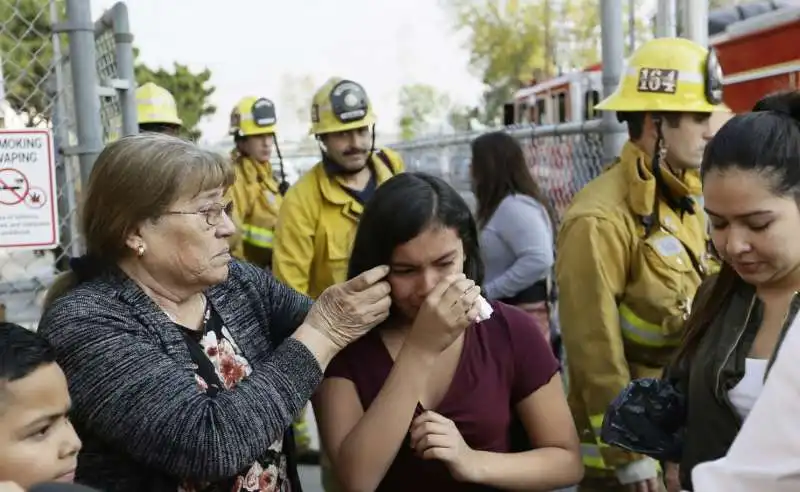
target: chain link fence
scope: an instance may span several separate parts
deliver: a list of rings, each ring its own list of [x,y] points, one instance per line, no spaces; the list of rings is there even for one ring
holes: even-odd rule
[[[604,151],[604,136],[608,133],[601,120],[550,126],[511,128],[504,129],[518,140],[524,151],[531,173],[550,201],[559,221],[574,195],[574,194],[602,171],[608,163]],[[471,157],[471,141],[484,132],[469,132],[425,138],[395,144],[390,146],[401,154],[408,170],[425,172],[442,178],[452,185],[474,210],[476,205],[472,191],[469,168]],[[612,133],[618,133],[618,128],[614,127]]]
[[[0,115],[0,127],[10,130],[29,128],[50,129],[54,139],[56,167],[56,182],[60,244],[53,251],[0,247],[0,317],[34,329],[41,314],[43,296],[47,287],[57,274],[67,268],[69,257],[79,255],[83,249],[78,231],[81,184],[88,174],[94,159],[111,135],[119,134],[121,122],[125,120],[127,133],[136,132],[130,127],[135,118],[133,68],[132,37],[128,31],[127,8],[120,2],[107,11],[93,25],[88,0],[0,0]],[[0,204],[0,218],[13,212],[8,205]]]

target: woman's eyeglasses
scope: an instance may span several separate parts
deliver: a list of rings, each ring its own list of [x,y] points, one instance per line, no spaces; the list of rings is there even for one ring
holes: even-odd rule
[[[233,205],[232,201],[225,204],[217,203],[212,205],[200,211],[191,212],[185,211],[168,211],[164,212],[164,215],[204,215],[209,226],[218,226],[222,221],[223,213],[230,218],[232,213]]]

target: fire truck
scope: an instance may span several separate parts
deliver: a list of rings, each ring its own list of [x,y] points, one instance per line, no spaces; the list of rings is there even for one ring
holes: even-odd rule
[[[735,112],[747,112],[762,96],[776,91],[800,88],[800,5],[774,2],[757,2],[746,5],[726,8],[709,14],[709,44],[715,49],[724,73],[724,102]],[[536,124],[545,125],[593,120],[601,116],[593,108],[603,97],[601,63],[580,70],[549,79],[518,90],[510,103],[505,106],[504,121],[506,125]]]

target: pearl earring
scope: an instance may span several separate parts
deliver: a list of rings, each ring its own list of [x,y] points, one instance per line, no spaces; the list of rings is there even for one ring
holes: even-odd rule
[[[142,257],[144,255],[145,251],[146,248],[145,248],[144,244],[140,244],[137,249],[137,253],[139,257]]]

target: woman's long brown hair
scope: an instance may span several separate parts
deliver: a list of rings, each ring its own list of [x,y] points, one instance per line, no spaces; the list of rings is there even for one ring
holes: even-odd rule
[[[506,132],[490,132],[477,137],[472,143],[472,173],[473,188],[477,203],[476,217],[480,227],[485,226],[503,199],[511,194],[519,194],[529,196],[544,206],[548,213],[552,226],[556,227],[555,214],[549,201],[533,178],[525,160],[524,152],[518,142]]]

